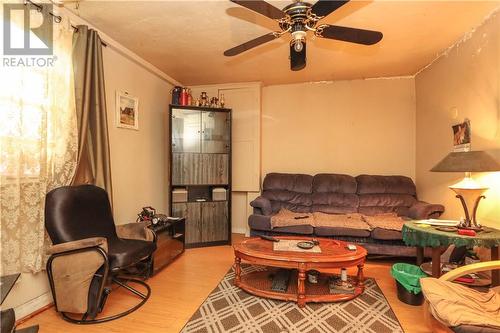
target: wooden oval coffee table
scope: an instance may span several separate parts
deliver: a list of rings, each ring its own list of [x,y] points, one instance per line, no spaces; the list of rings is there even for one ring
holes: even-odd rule
[[[280,300],[297,302],[299,307],[304,307],[307,302],[330,302],[343,301],[355,298],[364,291],[364,283],[363,268],[367,252],[363,247],[356,245],[357,249],[353,251],[346,249],[348,243],[336,240],[323,238],[315,238],[320,244],[321,253],[287,251],[274,251],[273,242],[255,237],[246,240],[239,244],[234,245],[235,259],[235,285],[253,295]],[[321,280],[316,284],[306,283],[306,271],[313,270],[324,272],[330,269],[352,267],[357,266],[357,273],[354,293],[344,294],[330,294],[326,275],[321,273]],[[257,271],[241,275],[241,264],[242,260],[250,264],[272,267],[291,269],[296,269],[299,274],[292,274],[288,289],[285,293],[270,290],[272,282],[267,271]],[[311,240],[311,237],[280,236],[275,238],[282,240]]]

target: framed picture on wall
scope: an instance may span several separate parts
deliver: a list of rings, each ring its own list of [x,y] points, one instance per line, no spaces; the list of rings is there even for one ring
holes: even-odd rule
[[[453,134],[453,144],[455,152],[466,151],[470,151],[471,147],[471,127],[469,119],[465,119],[464,122],[452,126]]]
[[[138,105],[139,101],[137,97],[133,97],[126,92],[116,91],[116,126],[121,128],[125,128],[137,130],[139,129],[139,120]]]

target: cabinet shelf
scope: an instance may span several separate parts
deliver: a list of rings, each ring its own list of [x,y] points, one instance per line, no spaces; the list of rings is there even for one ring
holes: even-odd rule
[[[194,110],[205,111],[209,111],[218,112],[216,111],[223,112],[229,112],[230,114],[231,109],[227,108],[215,108],[211,107],[195,106],[186,106],[170,104],[170,108],[173,109],[181,109]]]
[[[173,204],[177,204],[190,203],[202,203],[206,202],[208,203],[217,202],[215,203],[220,202],[226,202],[229,200],[225,199],[227,200],[213,200],[197,201],[191,201],[177,202],[173,202]]]

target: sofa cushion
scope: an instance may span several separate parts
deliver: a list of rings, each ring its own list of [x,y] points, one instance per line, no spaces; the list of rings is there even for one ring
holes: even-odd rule
[[[270,200],[271,206],[273,213],[277,213],[283,208],[290,210],[294,212],[311,212],[312,201],[311,194],[287,191],[288,190],[267,190],[262,193],[262,196]]]
[[[357,194],[381,194],[385,193],[400,194],[408,194],[414,196],[416,195],[416,188],[411,178],[404,176],[391,176],[369,175],[360,175],[356,177],[357,185]]]
[[[359,213],[367,215],[373,215],[377,214],[394,212],[402,216],[408,216],[410,207],[417,202],[414,196],[407,194],[392,194],[383,193],[379,194],[359,194]]]
[[[416,197],[416,188],[411,178],[403,176],[360,175],[356,177],[357,183],[357,192],[359,196],[359,213],[367,215],[371,215],[394,212],[401,216],[408,216],[410,207],[417,202]]]
[[[303,235],[312,235],[314,231],[313,227],[309,225],[298,225],[300,226],[295,226],[281,227],[273,228],[272,231],[274,233],[296,234]]]
[[[289,210],[285,209],[281,209],[279,212],[271,216],[271,226],[272,228],[292,226],[303,225],[310,225],[314,226],[314,219],[313,214],[309,213],[301,213],[293,212]]]
[[[312,207],[312,212],[320,212],[332,214],[353,213],[357,212],[359,204],[359,200],[358,196],[354,194],[332,193],[314,193],[311,195]]]
[[[352,176],[340,174],[318,174],[313,177],[312,188],[312,193],[346,193],[355,194],[357,187],[356,179]]]
[[[312,184],[313,178],[311,175],[299,174],[268,173],[265,177],[263,183],[263,191],[274,190],[283,190],[292,192],[305,193],[312,193]]]
[[[313,177],[309,175],[295,174],[270,173],[266,175],[263,184],[263,189],[262,196],[270,200],[273,213],[277,213],[283,208],[296,212],[306,213],[310,212],[312,204],[311,195]]]
[[[406,194],[363,194],[359,196],[359,205],[363,207],[379,206],[390,207],[410,207],[418,201],[413,196]]]
[[[321,212],[313,212],[315,227],[314,231],[317,236],[342,236],[365,237],[370,237],[370,226],[366,223],[361,215],[356,213],[352,214],[325,214]]]
[[[374,228],[371,232],[371,236],[373,239],[382,240],[400,240],[402,239],[402,235],[401,231],[385,229],[383,228]]]
[[[255,214],[249,216],[249,224],[250,228],[254,230],[265,231],[270,231],[280,233],[301,234],[312,235],[314,230],[312,226],[308,225],[303,225],[283,227],[271,228],[271,216],[266,216]]]
[[[354,177],[340,174],[319,174],[314,176],[312,188],[312,212],[320,212],[332,214],[344,214],[357,212],[359,201],[358,197],[356,194],[356,181]]]
[[[409,213],[409,207],[399,206],[394,207],[392,206],[372,206],[364,207],[360,206],[358,210],[359,213],[365,215],[370,215],[368,216],[387,213],[396,213],[397,215],[407,217]]]
[[[342,227],[315,227],[314,230],[314,234],[317,236],[341,236],[364,237],[369,237],[370,235],[370,231],[366,230],[350,228]]]

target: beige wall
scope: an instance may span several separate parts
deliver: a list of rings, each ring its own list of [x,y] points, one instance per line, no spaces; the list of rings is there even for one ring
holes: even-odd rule
[[[252,211],[249,202],[259,195],[260,188],[261,126],[261,83],[231,83],[215,85],[191,86],[192,94],[195,99],[204,91],[211,97],[224,95],[226,102],[225,106],[232,109],[232,182],[231,221],[232,233],[248,233],[248,217]]]
[[[113,210],[116,224],[120,224],[134,221],[142,206],[150,205],[162,212],[167,212],[168,199],[167,182],[167,158],[165,141],[168,137],[168,131],[167,121],[169,97],[171,85],[115,51],[111,47],[103,48],[111,157],[114,204]],[[45,272],[35,274],[23,274],[2,306],[3,309],[13,307],[16,311],[17,318],[21,318],[46,305],[51,302],[49,287]],[[139,131],[117,128],[115,124],[115,90],[126,91],[130,94],[139,98]]]
[[[413,78],[395,78],[393,79],[380,79],[297,84],[268,86],[263,89],[262,130],[262,176],[270,172],[284,172],[313,174],[322,172],[341,173],[356,175],[364,173],[375,174],[398,174],[415,177],[415,91]]]
[[[168,152],[167,148],[168,136],[168,105],[170,101],[170,95],[171,85],[119,54],[111,48],[107,48],[104,53],[106,89],[113,189],[113,210],[116,225],[134,221],[143,206],[152,206],[159,212],[168,213],[168,171]],[[115,91],[125,91],[139,99],[139,131],[115,127]]]
[[[476,30],[469,39],[454,47],[430,66],[416,76],[417,115],[416,172],[418,190],[422,199],[434,202],[442,202],[446,207],[445,218],[458,219],[464,215],[459,202],[447,187],[462,179],[464,174],[432,173],[427,171],[452,150],[452,133],[451,126],[462,121],[465,117],[470,119],[472,130],[472,150],[500,149],[500,15],[497,14]],[[482,223],[500,227],[500,173],[474,174],[475,179],[491,187],[487,194],[487,199],[482,202],[478,211],[478,215]]]

